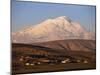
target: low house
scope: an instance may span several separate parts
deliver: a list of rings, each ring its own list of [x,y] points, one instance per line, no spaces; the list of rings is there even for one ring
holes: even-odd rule
[[[88,63],[88,61],[86,60],[84,60],[83,63]]]

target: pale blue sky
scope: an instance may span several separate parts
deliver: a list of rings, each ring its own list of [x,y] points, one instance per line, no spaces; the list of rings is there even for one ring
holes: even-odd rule
[[[26,26],[29,26],[34,25],[40,23],[45,20],[51,18],[55,18],[61,16],[65,16],[69,17],[74,21],[80,22],[82,26],[86,28],[87,30],[91,31],[95,31],[95,18],[96,10],[95,6],[77,5],[62,4],[46,3],[30,2],[20,2],[12,1],[12,31],[16,31],[21,29],[22,28]]]

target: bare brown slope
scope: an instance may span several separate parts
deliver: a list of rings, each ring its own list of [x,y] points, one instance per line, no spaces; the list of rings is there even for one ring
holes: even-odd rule
[[[95,51],[96,49],[96,41],[94,40],[82,40],[72,39],[70,40],[62,40],[56,41],[52,41],[41,43],[35,43],[35,45],[37,45],[50,48],[55,49],[61,50],[74,51]]]
[[[96,57],[95,50],[96,49],[95,46],[95,41],[91,40],[61,40],[59,41],[54,41],[42,43],[34,44],[35,45],[25,44],[20,44],[16,43],[18,44],[13,44],[12,47],[12,54],[14,59],[17,57],[19,57],[23,55],[24,56],[36,55],[41,56],[45,56],[45,58],[50,58],[57,59],[58,57],[62,59],[64,59],[66,57],[73,59],[73,58],[76,59],[86,59],[92,62],[95,62],[96,58],[94,57]]]
[[[12,45],[12,51],[15,52],[13,51],[21,52],[23,54],[30,54],[43,55],[48,55],[51,54],[49,55],[58,54],[60,55],[61,53],[59,51],[51,49],[51,48],[41,46],[28,44],[14,43]],[[62,52],[63,54],[63,51]]]

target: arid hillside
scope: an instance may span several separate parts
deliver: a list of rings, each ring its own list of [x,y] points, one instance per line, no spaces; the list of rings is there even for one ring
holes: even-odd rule
[[[82,40],[76,39],[72,39],[68,40],[64,40],[52,41],[41,43],[34,43],[34,45],[37,45],[50,48],[57,50],[55,49],[60,50],[65,50],[66,52],[69,51],[95,51],[96,49],[96,41],[94,40],[84,40],[80,39]]]
[[[95,61],[95,50],[96,52],[95,44],[96,44],[94,40],[60,40],[58,41],[54,41],[42,43],[36,43],[29,45],[31,44],[20,44],[16,43],[12,44],[12,52],[13,52],[12,54],[16,57],[15,55],[20,56],[24,55],[25,56],[31,55],[32,56],[36,55],[41,57],[43,56],[47,58],[54,57],[55,60],[56,57],[54,56],[63,57],[61,58],[65,57],[63,56],[73,58],[78,59],[76,58],[81,58],[86,59],[84,58],[91,59],[91,61]]]

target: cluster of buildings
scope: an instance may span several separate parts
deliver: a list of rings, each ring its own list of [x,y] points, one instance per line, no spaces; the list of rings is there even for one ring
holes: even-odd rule
[[[28,65],[32,65],[33,66],[33,65],[40,65],[40,64],[65,64],[65,63],[88,63],[88,60],[82,60],[82,59],[71,59],[72,58],[64,57],[64,58],[62,57],[55,58],[55,55],[54,58],[53,57],[51,59],[50,56],[48,58],[42,56],[42,57],[40,56],[40,57],[39,56],[30,57],[30,56],[22,56],[19,59],[20,62],[23,62],[24,65],[28,66]],[[34,57],[37,57],[37,58],[34,58]],[[41,58],[40,57],[41,57]]]

